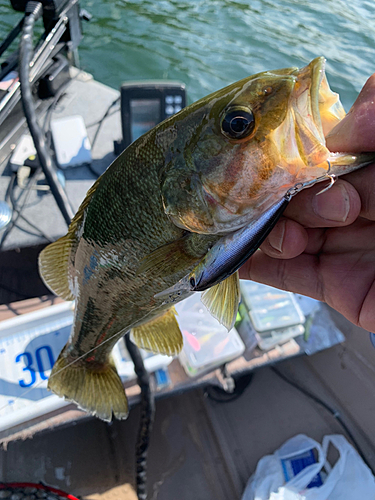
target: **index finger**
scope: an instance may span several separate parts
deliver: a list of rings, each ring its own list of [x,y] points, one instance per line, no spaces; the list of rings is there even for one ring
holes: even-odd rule
[[[349,112],[344,118],[330,133],[326,138],[327,147],[334,152],[375,152],[375,73],[367,81]],[[375,165],[371,165],[343,177],[353,185],[360,195],[362,207],[360,215],[370,220],[375,220]]]
[[[375,152],[375,73],[366,82],[359,95],[349,112],[333,130],[327,135],[326,140],[327,147],[334,152]]]

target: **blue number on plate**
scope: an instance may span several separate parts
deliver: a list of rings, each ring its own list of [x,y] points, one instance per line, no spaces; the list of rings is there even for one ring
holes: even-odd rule
[[[15,360],[16,362],[17,363],[21,361],[22,357],[26,358],[25,364],[27,365],[23,368],[23,371],[29,371],[31,380],[29,382],[25,382],[25,380],[21,379],[19,381],[19,385],[24,388],[29,387],[34,384],[36,380],[36,376],[35,371],[32,365],[33,361],[32,356],[29,352],[25,352],[18,355]]]
[[[46,351],[48,356],[49,366],[47,370],[53,369],[52,368],[54,364],[54,360],[52,350],[50,346],[49,345],[45,345],[38,348],[35,353],[37,363],[39,372],[41,377],[43,381],[49,378],[45,374],[45,369],[41,355],[41,353],[44,349]]]
[[[35,356],[39,374],[42,380],[46,380],[48,377],[45,373],[46,370],[51,370],[54,364],[54,359],[51,347],[49,345],[45,345],[38,348],[35,352]],[[30,373],[30,381],[26,381],[23,379],[19,379],[19,385],[24,388],[32,386],[36,381],[36,374],[35,369],[33,365],[34,361],[31,352],[25,351],[17,356],[15,360],[17,364],[19,362],[25,357],[25,366],[22,370]],[[42,357],[42,352],[44,351],[47,353],[49,366],[45,366]]]

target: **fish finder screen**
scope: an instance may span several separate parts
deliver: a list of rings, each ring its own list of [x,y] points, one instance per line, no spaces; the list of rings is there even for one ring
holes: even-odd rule
[[[134,99],[130,101],[131,121],[131,141],[134,141],[153,127],[160,122],[160,99]]]

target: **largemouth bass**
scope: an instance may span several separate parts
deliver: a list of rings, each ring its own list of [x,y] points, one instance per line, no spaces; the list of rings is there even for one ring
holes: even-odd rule
[[[324,72],[324,58],[317,58],[303,69],[293,68],[265,72],[243,79],[196,102],[154,128],[130,145],[92,186],[74,218],[66,235],[44,249],[39,258],[40,272],[47,286],[63,299],[76,301],[75,316],[71,337],[55,364],[49,380],[51,390],[101,419],[126,418],[128,411],[124,389],[111,358],[111,350],[122,334],[131,331],[134,342],[140,347],[164,354],[175,355],[182,349],[183,340],[171,304],[156,295],[175,284],[195,268],[219,239],[246,226],[280,200],[291,187],[323,177],[327,173],[341,175],[370,162],[369,156],[329,152],[325,145],[325,136],[345,115],[337,94],[330,91]],[[226,308],[224,295],[217,292],[211,304],[217,315]],[[192,292],[184,290],[177,300],[187,297]],[[237,280],[230,277],[222,282],[225,286]]]

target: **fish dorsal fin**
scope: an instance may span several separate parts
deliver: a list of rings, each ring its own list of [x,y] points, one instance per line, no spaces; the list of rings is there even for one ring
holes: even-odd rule
[[[149,271],[151,271],[153,275],[160,277],[169,276],[175,273],[188,268],[196,263],[200,256],[190,255],[186,250],[186,248],[190,234],[172,242],[164,245],[158,248],[143,258],[137,271],[137,275]]]
[[[154,319],[131,330],[132,339],[137,346],[144,349],[157,353],[171,356],[176,355],[181,351],[183,344],[183,340],[181,332],[175,316],[177,314],[173,306],[164,314]]]
[[[72,250],[77,240],[76,233],[84,215],[84,211],[88,205],[98,185],[97,180],[88,191],[84,200],[80,206],[69,227],[67,234],[53,243],[47,246],[39,255],[39,271],[42,278],[47,287],[53,292],[65,300],[75,300],[69,286],[69,278],[68,274],[69,260]]]
[[[239,276],[237,271],[225,280],[205,291],[201,297],[201,301],[215,318],[229,330],[233,328],[237,315],[240,298]]]

